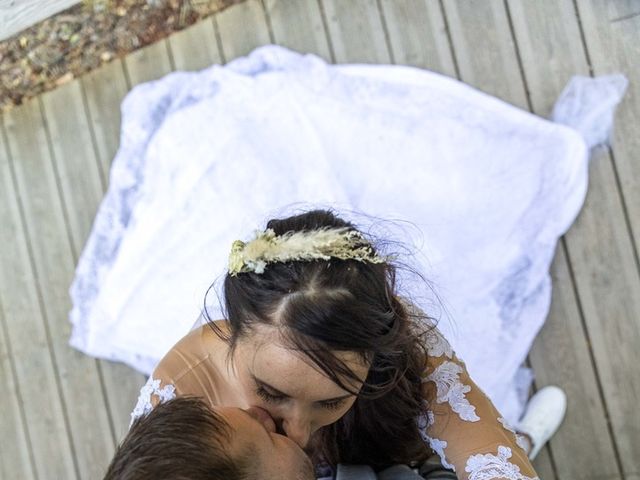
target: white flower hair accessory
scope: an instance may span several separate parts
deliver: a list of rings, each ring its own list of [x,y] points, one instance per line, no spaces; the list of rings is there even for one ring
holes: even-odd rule
[[[239,273],[252,271],[259,274],[264,272],[265,266],[269,263],[293,261],[309,261],[317,259],[328,260],[332,257],[342,259],[352,259],[364,262],[384,263],[393,257],[382,257],[374,253],[372,247],[364,238],[361,233],[349,227],[325,227],[319,229],[297,232],[291,231],[279,236],[270,228],[263,231],[256,230],[254,239],[246,243],[239,240],[233,242],[229,259],[229,274],[234,277]]]

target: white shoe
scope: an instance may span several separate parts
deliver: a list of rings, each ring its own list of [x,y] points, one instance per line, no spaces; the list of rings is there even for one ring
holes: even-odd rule
[[[525,433],[530,436],[533,443],[532,448],[528,455],[529,459],[533,460],[544,445],[553,435],[557,431],[563,420],[566,412],[567,398],[563,390],[555,386],[546,386],[534,394],[529,400],[524,414],[516,428],[519,431]]]

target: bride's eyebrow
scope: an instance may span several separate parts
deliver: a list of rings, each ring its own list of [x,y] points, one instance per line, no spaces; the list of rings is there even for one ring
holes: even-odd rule
[[[291,398],[291,396],[285,393],[270,385],[264,381],[258,378],[254,374],[250,374],[255,383],[261,386],[266,387],[270,390],[276,395],[281,396],[287,398]],[[352,394],[346,394],[346,395],[318,401],[319,402],[335,402],[343,400],[353,396]]]

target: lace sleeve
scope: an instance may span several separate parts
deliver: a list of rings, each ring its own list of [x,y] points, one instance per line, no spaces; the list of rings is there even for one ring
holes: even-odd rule
[[[449,343],[435,326],[427,339],[427,365],[423,378],[423,385],[425,413],[418,421],[421,434],[426,443],[439,455],[444,466],[455,471],[460,480],[539,480],[525,450],[526,441],[507,424],[490,400],[471,379],[463,361],[456,356]]]
[[[154,378],[155,371],[149,378],[145,384],[141,389],[136,405],[131,415],[130,427],[136,419],[149,413],[157,404],[165,402],[176,397],[175,385],[168,383],[161,387],[162,382],[161,378]]]

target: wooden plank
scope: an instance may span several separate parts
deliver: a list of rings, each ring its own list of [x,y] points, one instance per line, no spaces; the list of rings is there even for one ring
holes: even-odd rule
[[[272,29],[274,39],[278,44],[302,53],[313,53],[323,58],[327,61],[331,61],[332,56],[322,15],[317,0],[300,0],[296,1],[284,0],[265,0],[264,4],[267,17]]]
[[[391,57],[387,45],[380,13],[375,0],[353,0],[346,2],[339,0],[321,0],[328,29],[331,43],[333,47],[336,63],[391,63]]]
[[[67,418],[68,412],[61,396],[61,388],[53,353],[53,329],[60,302],[48,295],[47,299],[54,302],[50,310],[42,292],[50,287],[37,267],[42,267],[42,252],[36,252],[30,241],[37,231],[42,242],[51,241],[55,247],[57,232],[49,230],[52,222],[45,222],[44,227],[34,231],[33,216],[36,210],[42,213],[36,217],[61,215],[60,210],[52,209],[48,197],[40,192],[31,195],[27,184],[30,180],[29,170],[46,182],[49,189],[56,188],[49,156],[47,141],[38,101],[33,101],[4,114],[9,150],[12,157],[12,168],[3,167],[2,194],[3,227],[0,231],[2,236],[0,283],[4,315],[7,320],[7,334],[14,358],[26,423],[27,435],[31,442],[36,478],[78,478]],[[13,173],[17,182],[15,186],[8,178]],[[57,297],[62,298],[62,292],[52,289]]]
[[[629,86],[624,98],[615,115],[615,127],[613,131],[613,151],[617,176],[624,199],[636,252],[640,249],[640,165],[637,159],[637,154],[640,150],[640,137],[637,133],[640,122],[640,47],[640,5],[636,2],[589,0],[578,0],[577,5],[581,20],[592,69],[595,75],[601,75],[621,72],[629,79]]]
[[[128,90],[122,62],[117,60],[83,77],[81,81],[88,114],[88,126],[93,137],[94,149],[100,169],[101,188],[96,193],[100,200],[105,192],[111,164],[119,145],[120,129],[120,105]],[[121,439],[127,431],[131,412],[134,406],[140,387],[145,381],[145,377],[124,364],[100,360],[99,364],[103,379],[109,414],[116,441]],[[98,207],[94,197],[92,202],[83,207],[93,212],[93,218]],[[77,229],[87,236],[91,225],[86,223]],[[94,172],[93,183],[97,186]]]
[[[175,70],[186,70],[186,71],[203,69],[212,65],[222,63],[222,57],[220,53],[218,42],[215,33],[215,28],[211,18],[207,18],[186,29],[172,35],[168,38],[173,60]]]
[[[408,0],[400,2],[392,0],[382,0],[381,7],[387,30],[394,63],[404,65],[410,65],[423,68],[456,78],[457,74],[451,46],[446,31],[446,25],[442,11],[438,2],[423,0]]]
[[[130,415],[135,405],[140,389],[146,381],[146,377],[125,364],[105,361],[101,361],[100,364],[103,375],[107,400],[110,407],[110,415],[114,430],[116,441],[119,442],[126,434],[131,420]]]
[[[461,80],[489,94],[527,110],[527,99],[517,59],[515,43],[510,30],[507,14],[502,0],[469,0],[463,3],[452,0],[444,0],[443,4]]]
[[[260,0],[248,0],[228,8],[213,16],[220,35],[223,59],[228,61],[239,56],[246,55],[257,47],[271,42],[267,21]],[[252,28],[246,28],[249,24]]]
[[[640,445],[640,419],[637,414],[637,406],[640,395],[640,377],[637,364],[637,347],[640,343],[640,280],[635,262],[632,241],[629,237],[619,193],[615,185],[615,174],[611,160],[606,151],[600,149],[591,158],[589,192],[582,213],[566,237],[573,272],[596,363],[596,368],[601,382],[606,406],[614,433],[614,440],[625,475],[637,472],[638,445]]]
[[[0,392],[0,410],[3,414],[0,418],[0,467],[0,478],[13,479],[11,478],[30,479],[35,478],[34,468],[32,464],[30,440],[27,435],[26,421],[23,409],[21,407],[22,401],[16,373],[16,367],[8,337],[8,325],[9,319],[3,306],[3,297],[7,294],[3,290],[0,299]],[[13,223],[10,217],[11,213],[8,206],[16,200],[8,198],[8,194],[13,191],[9,162],[4,139],[0,127],[0,190],[5,193],[0,194],[0,224],[3,228],[0,232],[0,240],[5,246],[5,239],[2,231],[6,230],[8,234],[12,234]],[[2,269],[9,266],[0,252],[0,263]]]
[[[2,392],[0,399],[0,409],[3,413],[0,423],[1,446],[0,451],[0,478],[7,479],[13,478],[28,479],[35,478],[31,458],[31,451],[29,440],[26,435],[26,424],[24,413],[20,407],[21,401],[20,394],[14,373],[15,369],[9,343],[6,338],[7,322],[4,311],[0,307],[0,388]]]
[[[562,427],[550,443],[559,477],[571,478],[602,478],[619,474],[619,466],[616,462],[614,441],[607,427],[606,410],[600,395],[600,386],[597,378],[578,306],[578,300],[572,290],[576,287],[569,275],[569,268],[564,251],[560,251],[553,266],[554,293],[550,315],[533,348],[531,357],[536,366],[536,371],[543,384],[558,384],[566,391],[569,403],[567,416]],[[541,7],[513,1],[509,5],[533,111],[542,116],[548,116],[559,93],[573,74],[589,74],[583,50],[574,47],[581,44],[579,27],[572,4],[561,2],[547,2]],[[607,184],[614,192],[616,188],[612,178],[598,178],[595,182]]]
[[[18,2],[15,0],[0,0],[0,41],[5,39],[47,18],[80,2],[77,0],[22,0]]]
[[[102,184],[94,150],[89,123],[86,116],[80,83],[75,80],[41,96],[44,116],[50,133],[52,151],[59,184],[61,198],[67,215],[71,244],[71,249],[65,249],[65,253],[72,253],[75,257],[86,241],[96,212],[84,205],[96,205],[102,197]],[[61,228],[60,233],[66,238],[66,234]]]
[[[588,341],[585,333],[563,243],[557,250],[551,270],[553,293],[550,313],[531,350],[529,357],[536,376],[536,384],[539,388],[545,385],[558,385],[566,392],[568,399],[567,413],[561,427],[551,440],[550,445],[559,478],[622,478],[614,475],[619,471],[614,452],[612,440],[608,430],[605,412],[592,362]]]
[[[57,182],[62,177],[63,183],[78,170],[59,170],[65,162],[56,165],[49,152],[43,149],[34,151],[30,132],[19,130],[14,136],[21,159],[15,164],[18,180],[18,190],[23,202],[26,224],[39,284],[47,287],[40,289],[39,293],[46,308],[45,318],[50,332],[50,348],[54,356],[69,427],[80,476],[84,478],[99,475],[105,459],[105,451],[109,454],[113,446],[109,424],[102,395],[101,384],[95,361],[68,347],[70,327],[67,316],[71,306],[66,292],[73,276],[74,265],[64,207],[60,200]],[[55,154],[62,158],[84,155],[80,148],[84,143],[85,128],[67,131],[62,128],[73,124],[73,120],[50,116],[49,123],[43,125],[45,132],[49,126]],[[46,105],[52,98],[60,98],[58,110],[63,117],[74,109],[73,96],[67,94],[75,83],[40,97]],[[57,149],[62,136],[80,139],[75,146],[78,151]],[[96,425],[100,431],[91,433],[86,427],[87,423]],[[42,125],[42,119],[34,116],[29,119]],[[85,117],[80,99],[80,116]],[[74,120],[78,115],[77,111],[72,113]],[[70,184],[75,185],[72,177]]]
[[[72,330],[67,317],[72,305],[66,294],[73,279],[77,261],[88,236],[98,204],[102,196],[102,185],[87,118],[80,83],[76,80],[41,96],[43,111],[50,136],[52,158],[59,191],[48,188],[46,183],[39,181],[40,175],[34,169],[27,172],[30,176],[28,196],[39,195],[50,200],[50,209],[45,220],[39,216],[45,212],[35,211],[28,214],[34,223],[33,230],[37,238],[32,240],[35,248],[42,251],[39,273],[49,286],[48,291],[57,292],[57,298],[45,299],[55,317],[54,351],[58,361],[65,402],[70,413],[69,422],[81,478],[97,478],[103,473],[113,453],[114,437],[108,414],[108,406],[104,397],[102,377],[95,360],[69,347],[67,342]],[[39,230],[45,228],[56,233],[54,238],[41,243]],[[60,214],[51,214],[51,210],[60,210]]]
[[[160,41],[138,50],[125,57],[125,71],[128,77],[127,78],[129,89],[141,83],[158,79],[171,72],[172,69],[171,60],[166,39]]]
[[[607,295],[603,302],[595,295],[587,310],[590,314],[587,319],[599,367],[624,472],[627,478],[640,477],[638,458],[640,454],[640,416],[636,413],[640,394],[640,369],[637,365],[637,347],[640,334],[640,295],[637,278],[633,273],[633,262],[638,267],[638,252],[640,248],[640,167],[637,160],[640,143],[637,132],[640,121],[640,50],[640,19],[637,2],[612,2],[579,0],[577,4],[591,66],[595,75],[623,72],[629,80],[629,86],[623,101],[616,112],[611,158],[603,152],[594,160],[606,161],[620,188],[622,204],[612,197],[615,191],[603,192],[611,203],[624,210],[627,227],[633,241],[630,247],[622,236],[629,235],[623,225],[622,211],[617,218],[615,236],[617,245],[615,249],[621,263],[606,263],[609,267],[606,276],[596,277],[598,269],[594,258],[591,267],[580,272],[582,287],[596,295],[603,293]],[[597,223],[589,223],[591,231],[582,234],[597,232]],[[625,282],[625,290],[616,290],[618,284]],[[581,256],[589,245],[585,243],[580,249]],[[616,310],[606,312],[608,306],[615,306]],[[605,292],[600,291],[611,281]],[[606,258],[606,250],[600,258]],[[622,266],[622,272],[615,269]]]
[[[535,459],[531,462],[537,474],[540,479],[549,480],[555,480],[559,478],[556,474],[552,460],[549,451],[549,446],[547,445],[540,451]]]
[[[96,154],[99,160],[100,168],[100,174],[103,191],[107,188],[111,163],[119,146],[120,136],[120,106],[129,89],[124,71],[123,61],[116,60],[82,77],[81,82],[87,106],[88,113]]]
[[[573,5],[568,2],[552,2],[544,0],[537,5],[520,2],[508,2],[515,35],[522,62],[523,70],[533,111],[540,116],[549,117],[554,104],[563,88],[574,74],[588,75],[588,68],[581,42],[580,31]]]

